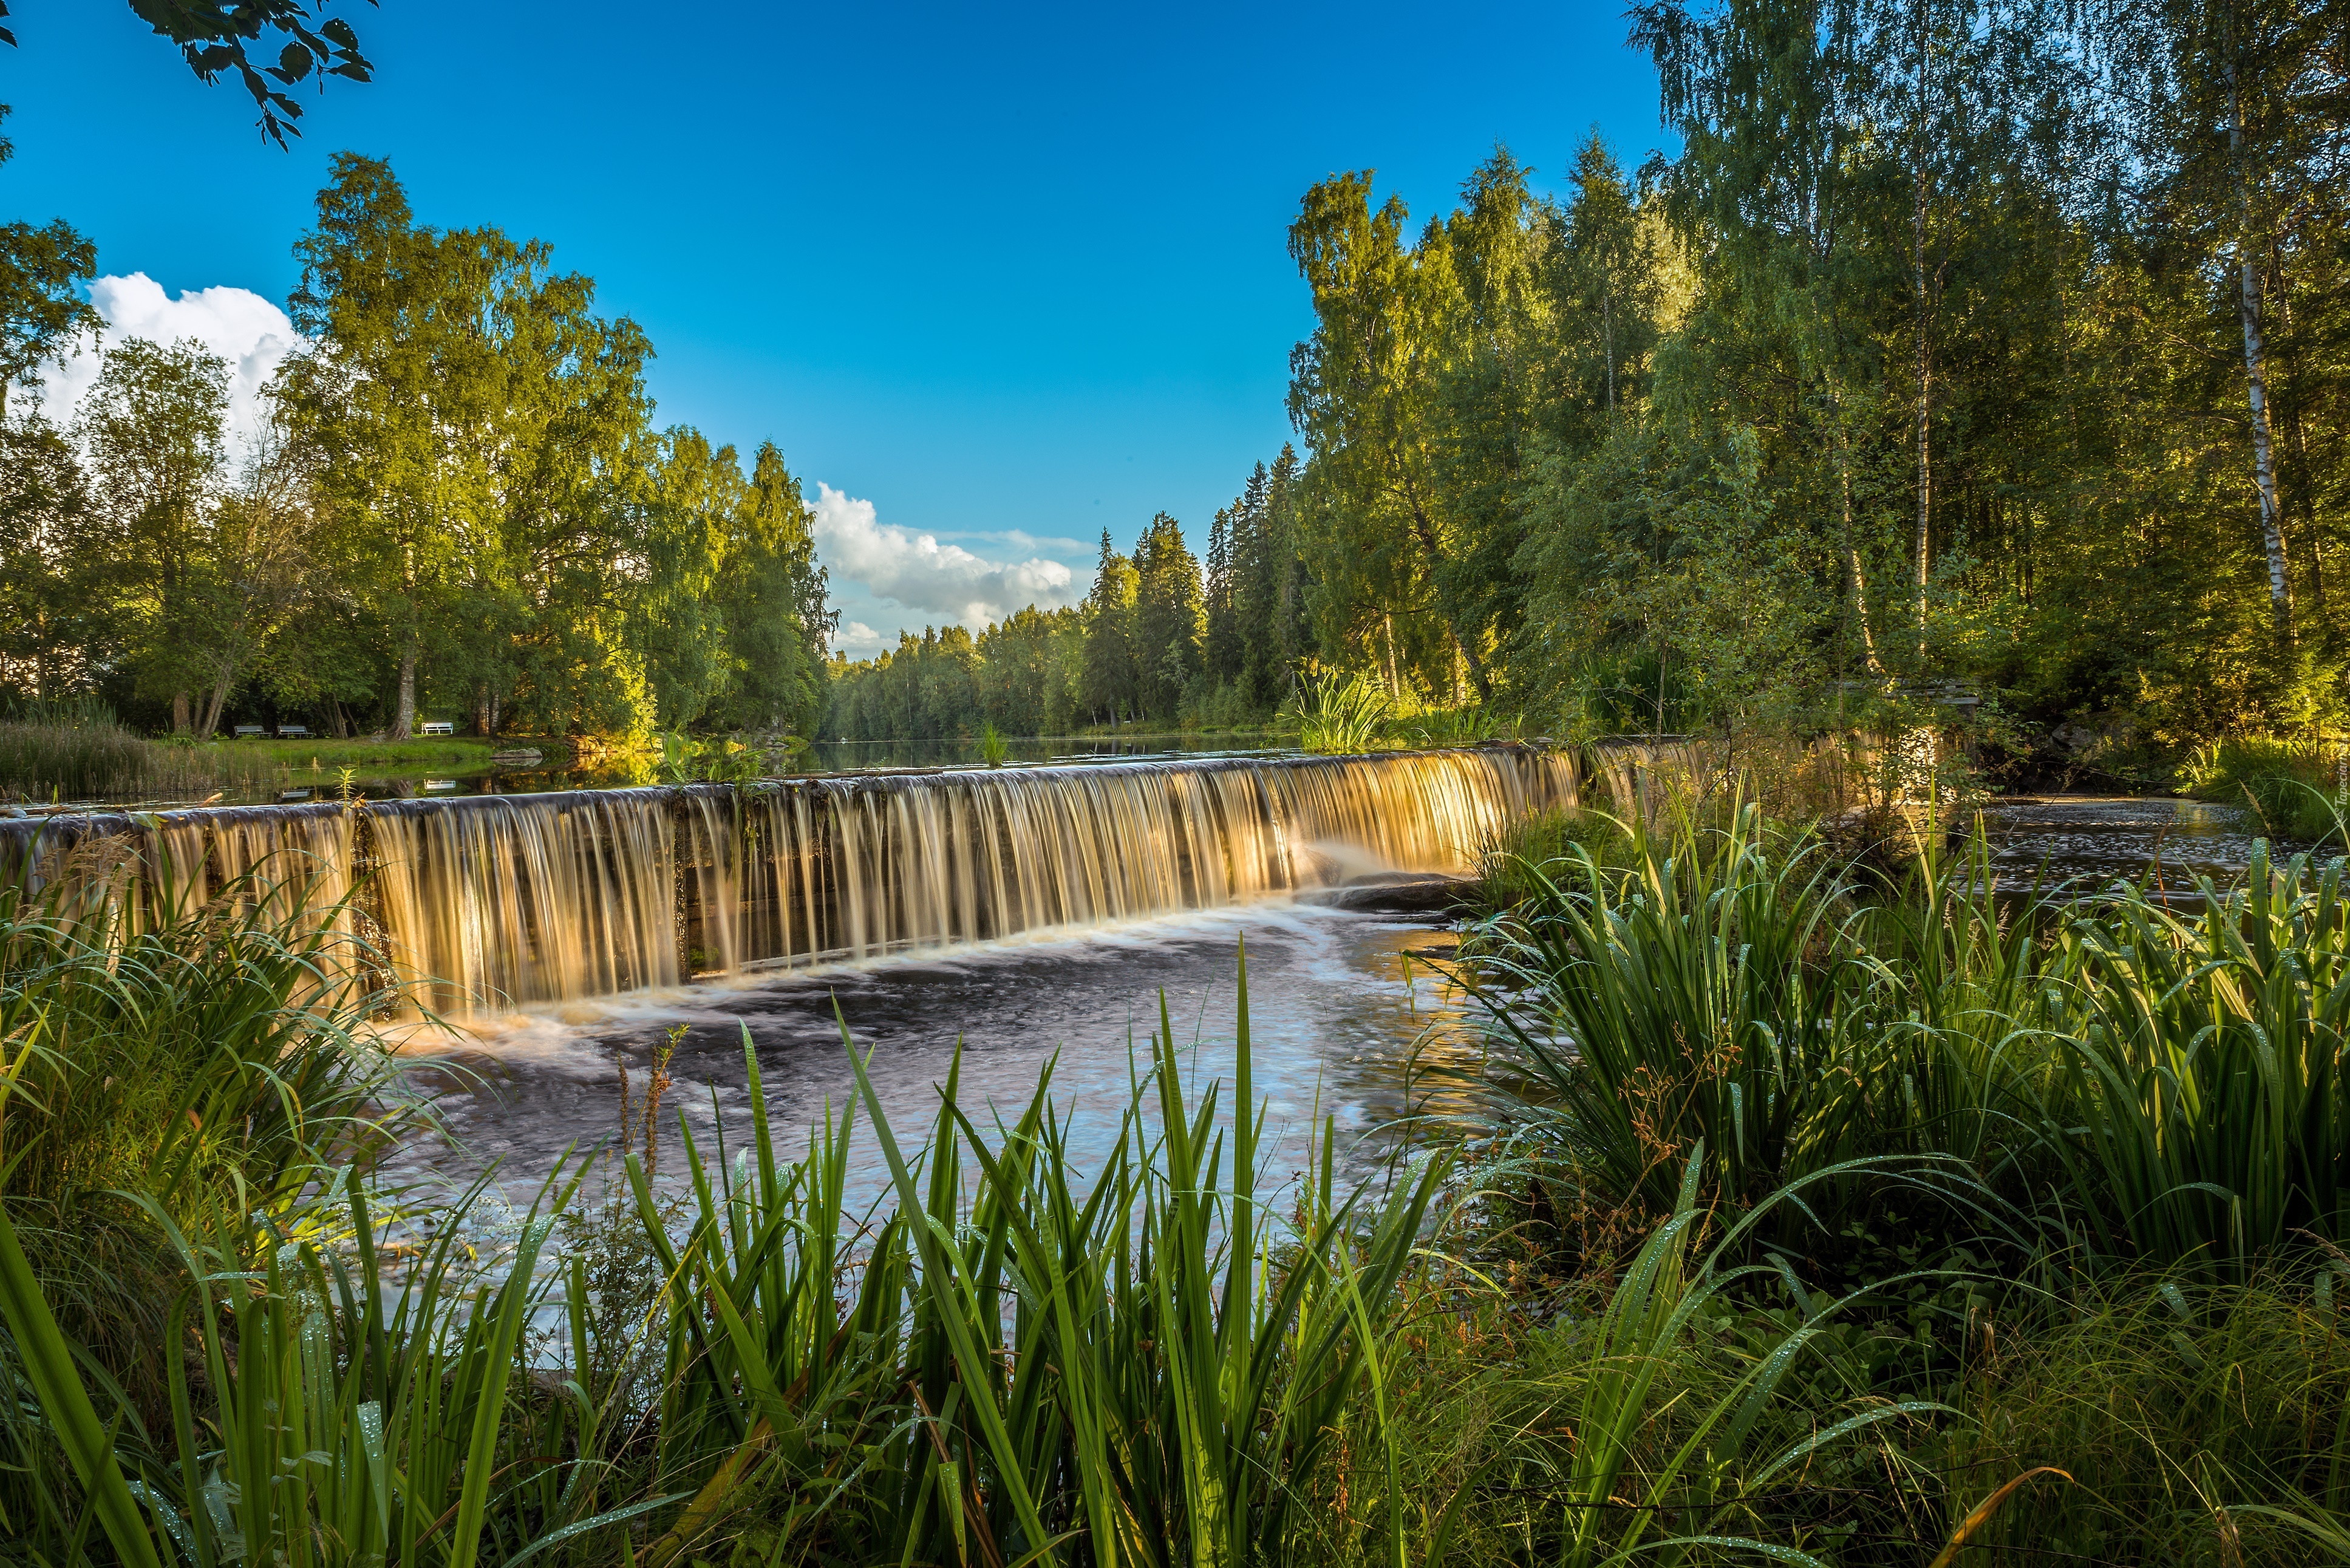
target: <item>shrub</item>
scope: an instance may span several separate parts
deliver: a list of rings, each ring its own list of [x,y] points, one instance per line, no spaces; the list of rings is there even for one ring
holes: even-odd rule
[[[1358,672],[1345,674],[1326,670],[1305,677],[1290,711],[1300,728],[1300,747],[1312,753],[1340,754],[1371,750],[1378,742],[1390,709],[1389,696],[1376,680]]]
[[[2238,738],[2210,744],[2198,751],[2183,771],[2189,788],[2196,796],[2236,810],[2255,832],[2307,844],[2341,843],[2343,816],[2350,811],[2350,795],[2345,795],[2339,752],[2330,756],[2317,743],[2270,738]]]

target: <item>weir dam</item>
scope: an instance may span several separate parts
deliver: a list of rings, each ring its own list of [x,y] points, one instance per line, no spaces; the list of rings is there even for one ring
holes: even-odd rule
[[[764,966],[801,966],[975,944],[1245,902],[1381,870],[1466,873],[1490,837],[1515,819],[1580,804],[1584,763],[1573,750],[1509,744],[1338,757],[1221,757],[1009,769],[836,775],[743,784],[69,815],[0,820],[0,872],[25,874],[130,921],[170,919],[243,883],[243,896],[326,911],[379,970],[417,1006],[452,1016],[634,991]],[[1610,747],[1591,755],[1615,807],[1633,806],[1653,757],[1648,748]]]

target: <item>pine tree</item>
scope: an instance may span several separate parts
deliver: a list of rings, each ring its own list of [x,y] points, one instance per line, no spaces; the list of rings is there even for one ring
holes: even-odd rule
[[[1191,681],[1202,670],[1206,621],[1200,564],[1186,546],[1178,520],[1163,512],[1155,514],[1138,548],[1137,670],[1141,706],[1155,720],[1170,722],[1180,715]]]
[[[1207,628],[1204,659],[1206,672],[1220,686],[1237,684],[1244,671],[1246,651],[1240,619],[1234,536],[1238,531],[1244,497],[1215,514],[1212,524],[1205,585]]]
[[[1136,655],[1136,613],[1138,580],[1134,564],[1114,549],[1108,531],[1103,530],[1097,576],[1084,609],[1087,634],[1085,668],[1080,690],[1084,708],[1097,718],[1114,722],[1136,713],[1139,690]]]

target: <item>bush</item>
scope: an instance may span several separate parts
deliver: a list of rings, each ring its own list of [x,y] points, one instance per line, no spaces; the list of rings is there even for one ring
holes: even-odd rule
[[[199,797],[220,790],[257,784],[278,772],[268,759],[241,755],[216,742],[204,744],[160,742],[140,738],[102,712],[92,716],[0,721],[0,799],[13,797],[33,802],[138,801]]]
[[[2198,750],[2184,772],[2189,789],[2197,797],[2235,809],[2258,834],[2314,845],[2342,842],[2342,818],[2350,813],[2350,796],[2345,796],[2339,752],[2330,756],[2315,742],[2246,738],[2220,742]]]

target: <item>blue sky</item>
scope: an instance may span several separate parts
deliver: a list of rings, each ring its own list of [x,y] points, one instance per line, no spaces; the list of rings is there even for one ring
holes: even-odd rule
[[[1283,239],[1304,189],[1329,172],[1369,167],[1422,218],[1451,205],[1462,175],[1501,140],[1550,183],[1595,123],[1631,167],[1659,143],[1653,71],[1629,51],[1618,5],[1096,7],[702,5],[338,0],[379,67],[376,82],[306,99],[305,135],[289,154],[260,142],[241,88],[201,86],[120,0],[11,0],[19,50],[0,52],[0,88],[17,156],[0,174],[0,216],[66,217],[98,243],[100,274],[125,279],[104,294],[126,330],[194,331],[265,370],[271,324],[242,290],[281,304],[296,275],[289,252],[334,150],[389,156],[426,223],[496,224],[553,244],[557,264],[597,277],[601,309],[638,319],[660,352],[650,377],[660,414],[743,447],[775,439],[807,487],[844,618],[886,637],[1017,598],[1081,596],[1103,527],[1125,547],[1162,507],[1196,534],[1285,438],[1286,352],[1312,321]]]

